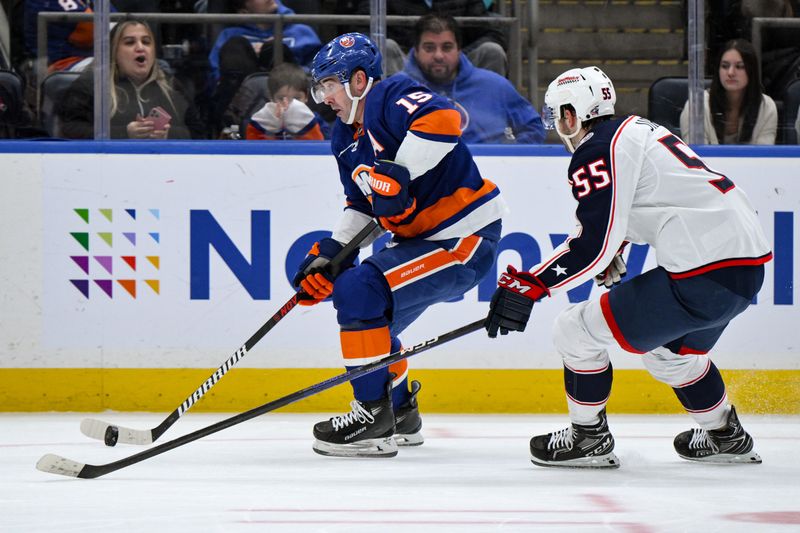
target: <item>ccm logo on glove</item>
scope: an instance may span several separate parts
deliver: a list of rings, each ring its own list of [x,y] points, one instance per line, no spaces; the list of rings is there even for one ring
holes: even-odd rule
[[[531,299],[537,301],[545,295],[549,295],[549,289],[543,285],[541,281],[529,272],[516,270],[513,266],[509,265],[506,272],[503,273],[498,280],[498,286]]]

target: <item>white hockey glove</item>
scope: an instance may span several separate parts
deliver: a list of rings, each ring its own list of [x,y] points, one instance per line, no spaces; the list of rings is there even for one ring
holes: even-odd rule
[[[621,278],[625,276],[627,271],[626,265],[622,255],[626,242],[620,248],[606,269],[595,277],[596,284],[600,287],[604,286],[609,289],[613,286],[621,282]]]

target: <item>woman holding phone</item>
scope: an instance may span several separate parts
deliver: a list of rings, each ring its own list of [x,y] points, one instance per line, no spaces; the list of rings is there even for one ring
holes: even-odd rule
[[[205,137],[205,129],[196,111],[175,80],[170,79],[160,67],[156,59],[154,34],[146,22],[133,19],[127,19],[117,24],[111,32],[110,47],[112,57],[110,86],[111,102],[111,138],[152,139],[184,139]],[[94,137],[93,124],[94,102],[93,69],[88,67],[67,91],[59,109],[63,136],[69,138],[90,138]]]

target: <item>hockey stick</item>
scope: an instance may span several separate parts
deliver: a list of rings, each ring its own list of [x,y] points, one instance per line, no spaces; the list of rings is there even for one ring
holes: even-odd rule
[[[146,430],[139,430],[113,425],[93,418],[83,419],[79,429],[88,437],[104,441],[107,446],[114,446],[119,442],[128,444],[147,445],[153,443],[168,429],[206,393],[232,368],[280,321],[299,303],[305,293],[295,292],[293,296],[209,377],[164,420],[156,427]],[[325,268],[338,267],[379,225],[373,219],[331,259]]]
[[[44,472],[79,478],[96,478],[132,465],[259,416],[354,379],[465,335],[483,328],[484,320],[482,319],[411,347],[397,351],[380,360],[353,369],[301,390],[175,439],[153,447],[123,459],[100,465],[85,464],[53,454],[46,454],[36,463],[36,468]]]

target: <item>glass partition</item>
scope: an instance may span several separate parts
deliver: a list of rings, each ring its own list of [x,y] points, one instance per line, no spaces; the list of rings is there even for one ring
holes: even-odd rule
[[[302,127],[290,126],[270,109],[282,109],[302,96],[304,105],[319,124],[322,138],[328,138],[336,114],[309,96],[311,61],[323,44],[348,30],[370,34],[383,53],[384,77],[403,71],[451,101],[461,113],[464,138],[469,143],[539,144],[560,142],[556,136],[542,131],[539,109],[549,82],[568,68],[597,65],[613,79],[618,94],[617,113],[642,115],[664,125],[690,143],[763,143],[769,136],[762,123],[724,132],[724,116],[705,92],[722,90],[720,57],[726,42],[735,38],[751,41],[758,71],[749,73],[762,84],[766,114],[773,113],[774,143],[797,143],[797,116],[800,70],[800,21],[790,2],[709,2],[698,0],[645,2],[540,2],[533,0],[483,0],[440,20],[420,22],[429,9],[425,2],[394,2],[383,0],[282,0],[263,12],[248,11],[254,3],[232,0],[193,2],[55,0],[23,3],[13,12],[4,12],[8,27],[7,62],[21,79],[24,114],[14,119],[27,125],[17,128],[17,137],[52,137],[70,139],[164,139],[275,140],[308,139]],[[739,119],[753,123],[752,117],[741,108]],[[306,83],[289,81],[302,70]]]

